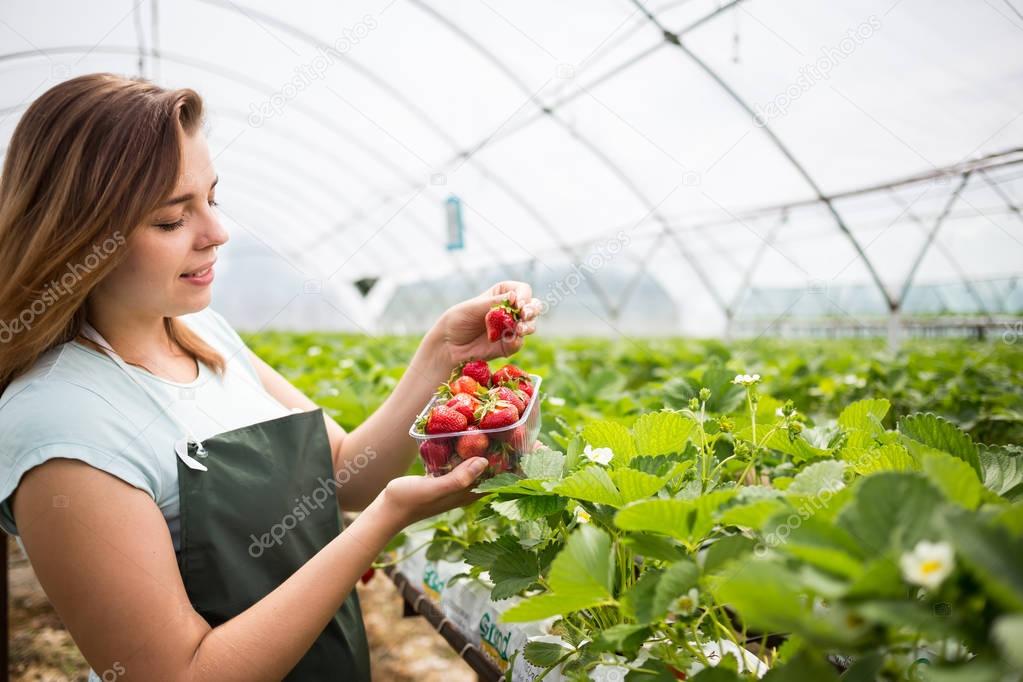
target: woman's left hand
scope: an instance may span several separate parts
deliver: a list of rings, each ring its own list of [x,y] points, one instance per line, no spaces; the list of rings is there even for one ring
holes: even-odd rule
[[[535,332],[537,318],[541,311],[541,300],[532,297],[531,285],[516,281],[502,281],[476,297],[454,305],[445,312],[437,324],[447,351],[453,363],[457,364],[472,359],[489,359],[511,356],[522,348],[525,336]],[[487,312],[495,305],[505,300],[520,310],[521,316],[516,326],[515,334],[492,342],[488,340],[485,319]]]

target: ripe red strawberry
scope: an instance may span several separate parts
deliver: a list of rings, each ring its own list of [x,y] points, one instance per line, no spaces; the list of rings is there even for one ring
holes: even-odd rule
[[[534,393],[534,387],[529,378],[524,376],[517,379],[517,389],[527,395],[527,402],[528,404],[528,399],[532,397]]]
[[[463,375],[455,379],[449,383],[450,392],[454,395],[463,394],[475,394],[479,388],[479,383],[472,377]]]
[[[504,455],[500,452],[492,452],[487,455],[490,470],[494,475],[508,470],[508,464]]]
[[[488,363],[484,360],[474,360],[466,363],[462,369],[462,375],[475,379],[478,384],[485,387],[489,387],[491,380],[491,374]]]
[[[473,395],[466,393],[459,393],[447,401],[446,405],[455,409],[466,417],[469,424],[475,423],[475,413],[483,403]]]
[[[508,364],[493,373],[492,380],[494,385],[502,384],[506,382],[511,381],[519,377],[527,376],[526,372],[512,364]]]
[[[519,317],[519,310],[505,301],[489,309],[485,317],[485,322],[489,341],[494,342],[500,340],[502,337],[509,338],[515,335],[515,329],[517,321]]]
[[[428,471],[432,473],[442,468],[447,464],[452,452],[450,439],[429,439],[424,441],[420,445],[419,450]]]
[[[457,441],[455,448],[459,456],[465,459],[477,456],[484,456],[489,445],[489,439],[486,434],[480,433],[473,433],[460,436]],[[478,431],[478,427],[474,426],[469,426],[466,430],[473,431]]]
[[[514,429],[509,439],[509,442],[515,451],[521,451],[525,449],[526,445],[526,427],[524,423]]]
[[[479,428],[484,429],[501,428],[512,425],[519,419],[519,415],[515,407],[512,403],[500,400],[495,402],[486,404],[482,409],[483,413],[479,422]]]
[[[465,415],[452,407],[445,405],[438,405],[431,410],[427,418],[425,431],[429,434],[446,433],[450,433],[464,430],[468,424],[468,420]]]
[[[520,417],[525,409],[527,398],[516,391],[506,386],[500,386],[490,390],[492,395],[498,399],[512,403],[515,407]]]
[[[375,568],[371,566],[363,574],[360,579],[363,584],[367,583],[374,577],[375,573]]]

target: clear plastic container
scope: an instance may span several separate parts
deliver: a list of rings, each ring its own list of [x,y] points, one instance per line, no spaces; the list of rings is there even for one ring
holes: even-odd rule
[[[458,438],[470,434],[485,434],[489,441],[487,450],[488,468],[481,478],[487,478],[502,472],[521,473],[520,462],[522,455],[533,450],[537,439],[541,422],[540,399],[540,388],[542,379],[539,375],[529,374],[534,390],[521,416],[515,423],[502,428],[470,430],[438,434],[428,434],[417,429],[417,424],[438,402],[450,400],[435,394],[410,427],[409,434],[417,441],[427,474],[434,476],[439,476],[449,472],[462,461],[456,450]],[[422,451],[426,442],[431,442],[431,452],[429,456]]]

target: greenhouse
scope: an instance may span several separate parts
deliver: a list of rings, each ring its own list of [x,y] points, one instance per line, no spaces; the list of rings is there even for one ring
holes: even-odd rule
[[[602,0],[595,2],[364,0],[343,3],[206,0],[72,3],[58,0],[0,6],[0,269],[0,525],[6,533],[2,653],[10,680],[475,680],[548,681],[1023,680],[1023,1],[851,0],[833,3],[768,0]]]

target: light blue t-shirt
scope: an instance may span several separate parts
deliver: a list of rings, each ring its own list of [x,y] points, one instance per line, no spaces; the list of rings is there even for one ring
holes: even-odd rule
[[[226,359],[226,371],[222,377],[201,362],[197,379],[189,384],[170,381],[133,366],[127,368],[159,398],[160,405],[106,355],[77,341],[66,342],[44,354],[30,370],[11,383],[0,398],[0,529],[18,536],[10,498],[25,472],[51,458],[78,459],[115,476],[151,495],[166,519],[175,551],[180,549],[178,478],[174,443],[185,435],[181,427],[164,410],[169,410],[201,440],[223,432],[285,415],[291,412],[264,390],[242,340],[221,315],[208,308],[178,318]]]

